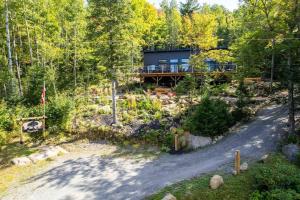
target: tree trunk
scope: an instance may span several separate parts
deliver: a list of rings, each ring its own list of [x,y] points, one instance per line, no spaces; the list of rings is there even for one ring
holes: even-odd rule
[[[36,52],[37,63],[38,67],[40,64],[39,49],[38,44],[39,46],[37,38],[36,30],[34,29],[35,36],[34,40],[35,38]]]
[[[11,43],[10,38],[9,21],[9,16],[8,12],[9,12],[7,0],[5,0],[5,4],[6,8],[5,13],[6,32],[6,41],[7,45],[8,61],[8,69],[10,73],[11,77],[12,93],[14,89],[14,83],[13,79],[14,79],[12,59],[11,46],[10,41]]]
[[[273,37],[272,42],[272,57],[271,70],[270,85],[270,91],[272,94],[273,90],[273,82],[274,76],[275,60],[275,48],[274,50],[275,46],[275,40]]]
[[[22,97],[23,95],[22,85],[20,71],[20,65],[18,59],[18,55],[16,47],[16,41],[14,29],[14,25],[13,28],[13,42],[14,56],[17,73],[18,85],[19,92],[19,96]]]
[[[288,55],[288,74],[289,72],[288,79],[288,98],[289,116],[289,122],[288,120],[289,126],[289,133],[290,135],[294,135],[295,133],[295,119],[294,102],[294,87],[293,76],[292,63],[291,56],[291,52],[289,52]]]
[[[117,113],[116,106],[117,108],[116,103],[116,80],[112,80],[112,103],[113,119],[113,124],[117,124]]]
[[[28,23],[25,15],[25,20],[26,30],[28,43],[30,56],[31,67],[33,64],[33,52],[32,48],[30,35],[28,25]]]
[[[75,38],[74,47],[74,63],[73,67],[74,81],[74,85],[76,89],[77,83],[77,27],[75,26],[74,34]]]

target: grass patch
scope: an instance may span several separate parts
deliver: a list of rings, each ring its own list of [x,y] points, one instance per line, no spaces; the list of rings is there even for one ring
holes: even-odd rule
[[[29,178],[44,167],[45,167],[48,162],[49,164],[49,161],[42,161],[36,164],[32,164],[27,166],[15,166],[11,165],[11,159],[18,157],[27,156],[38,151],[36,148],[29,147],[27,144],[21,145],[17,142],[14,142],[6,145],[0,148],[0,198],[4,195],[8,188],[9,188]]]
[[[11,159],[18,157],[27,156],[33,153],[37,152],[37,149],[27,146],[29,145],[23,144],[25,145],[20,145],[19,142],[14,142],[9,144],[8,144],[0,148],[0,169],[3,168],[8,167],[10,164]]]
[[[0,169],[0,198],[5,195],[6,191],[10,188],[17,185],[21,182],[31,177],[36,173],[44,168],[49,162],[50,161],[42,161],[38,163],[26,166],[22,166],[20,167],[16,166],[12,166]]]
[[[257,191],[256,185],[257,183],[255,177],[256,173],[258,175],[262,168],[266,168],[272,169],[278,165],[285,165],[295,167],[294,165],[290,163],[286,160],[280,155],[272,155],[267,161],[266,163],[258,163],[254,164],[250,167],[249,171],[245,172],[238,176],[234,176],[226,174],[222,174],[225,184],[217,190],[213,190],[209,188],[209,182],[212,175],[206,175],[202,177],[198,177],[190,180],[180,182],[176,184],[167,187],[158,192],[158,193],[146,198],[148,200],[161,200],[167,193],[171,193],[179,200],[245,200],[251,197],[253,192]]]

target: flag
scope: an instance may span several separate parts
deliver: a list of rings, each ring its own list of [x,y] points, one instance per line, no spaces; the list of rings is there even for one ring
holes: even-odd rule
[[[43,104],[44,106],[45,102],[46,94],[46,89],[45,84],[44,84],[41,96],[41,104]]]

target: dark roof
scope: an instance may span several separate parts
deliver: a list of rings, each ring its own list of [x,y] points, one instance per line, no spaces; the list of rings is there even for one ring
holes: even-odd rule
[[[153,53],[168,52],[168,53],[173,52],[186,52],[190,51],[191,52],[195,52],[193,53],[198,52],[199,54],[200,50],[200,49],[184,48],[179,48],[177,49],[162,49],[156,50],[158,49],[152,50],[144,50],[143,53]],[[228,50],[228,47],[218,47],[210,49],[211,50]]]
[[[189,48],[184,48],[186,49],[169,49],[155,50],[145,50],[142,52],[147,53],[151,53],[166,52],[184,52],[193,51],[193,50]]]

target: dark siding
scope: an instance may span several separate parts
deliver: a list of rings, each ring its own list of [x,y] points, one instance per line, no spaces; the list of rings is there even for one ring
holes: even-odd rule
[[[159,60],[166,60],[170,61],[170,59],[177,59],[181,60],[182,59],[186,59],[190,58],[191,54],[191,51],[189,50],[185,50],[183,51],[171,51],[153,52],[144,52],[144,66],[155,65],[159,65]]]

